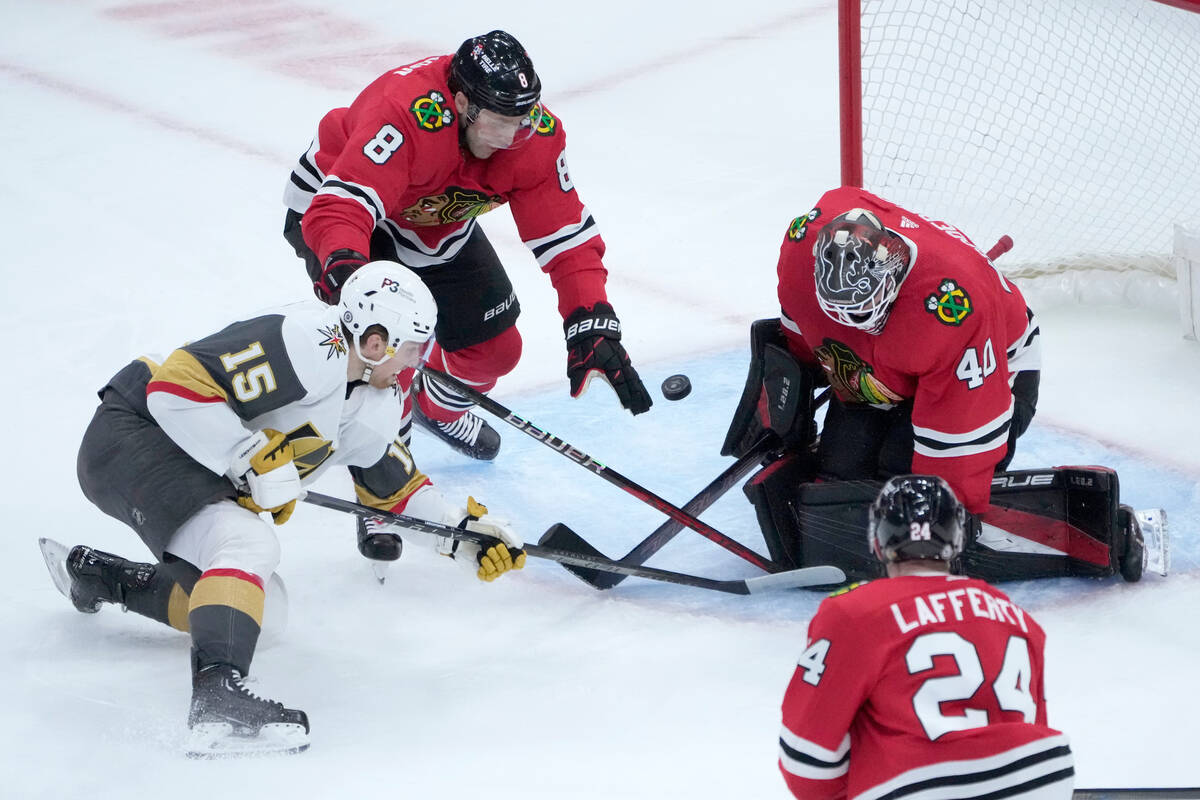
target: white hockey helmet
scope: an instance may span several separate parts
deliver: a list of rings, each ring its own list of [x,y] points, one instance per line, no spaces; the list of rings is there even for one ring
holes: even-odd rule
[[[868,210],[856,208],[834,218],[821,228],[813,248],[817,301],[823,312],[836,322],[874,334],[882,330],[903,282],[916,258],[916,246],[897,233],[884,227],[878,217]]]
[[[430,291],[416,274],[401,264],[385,261],[374,261],[364,265],[352,274],[342,288],[339,304],[341,321],[347,333],[353,340],[356,353],[365,363],[376,366],[390,358],[403,342],[426,343],[432,335],[437,317],[437,306]],[[368,329],[376,325],[382,326],[386,331],[388,353],[383,359],[372,361],[364,357],[359,348],[359,340]]]

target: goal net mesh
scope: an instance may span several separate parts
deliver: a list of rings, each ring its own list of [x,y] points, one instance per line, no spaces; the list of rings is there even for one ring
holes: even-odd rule
[[[863,177],[865,187],[924,215],[952,222],[986,250],[1004,233],[1013,236],[1014,249],[997,262],[1004,272],[1042,291],[1057,289],[1083,299],[1151,302],[1175,281],[1171,255],[1175,224],[1200,222],[1200,14],[1146,0],[861,0]]]

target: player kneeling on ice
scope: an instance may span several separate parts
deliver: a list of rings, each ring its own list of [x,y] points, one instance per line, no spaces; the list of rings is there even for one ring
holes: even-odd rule
[[[102,511],[132,527],[154,556],[154,563],[136,563],[80,544],[70,550],[46,539],[41,543],[56,584],[81,612],[94,613],[107,601],[191,633],[193,689],[189,718],[189,755],[305,750],[309,743],[306,713],[255,696],[244,685],[263,622],[286,613],[274,574],[280,558],[280,545],[266,512],[277,526],[288,520],[305,487],[334,465],[348,466],[360,503],[495,536],[490,547],[447,540],[439,547],[487,581],[525,563],[521,539],[472,500],[465,509],[448,504],[415,465],[407,446],[411,403],[398,395],[397,373],[416,366],[433,330],[437,312],[429,291],[408,269],[390,262],[364,265],[345,285],[339,305],[328,307],[315,300],[237,322],[174,351],[160,364],[142,357],[124,368],[100,391],[101,403],[85,433],[78,458],[78,475],[83,492]],[[360,547],[367,556],[400,552],[391,528],[360,529]]]
[[[1043,677],[1045,633],[1035,620],[1000,591],[981,580],[949,575],[949,565],[963,550],[965,511],[946,482],[936,476],[909,475],[890,479],[871,506],[866,540],[870,551],[886,570],[887,579],[857,585],[824,600],[809,625],[806,646],[783,700],[779,768],[796,798],[914,798],[954,797],[1071,798],[1074,780],[1073,758],[1066,736],[1048,726]]]
[[[878,576],[881,570],[857,536],[880,481],[892,475],[919,472],[943,476],[970,511],[962,566],[965,573],[990,580],[1078,575],[1104,577],[1119,571],[1130,581],[1139,579],[1146,565],[1167,574],[1166,517],[1161,510],[1137,512],[1119,502],[1117,474],[1099,466],[1006,472],[1018,440],[1034,416],[1040,376],[1039,325],[1020,292],[964,234],[946,223],[932,221],[858,188],[844,187],[825,192],[815,208],[793,221],[782,244],[778,266],[781,318],[753,323],[749,377],[721,453],[743,457],[769,436],[784,454],[746,484],[772,557],[786,565],[835,564],[855,578]],[[827,383],[828,408],[818,437],[814,390]]]

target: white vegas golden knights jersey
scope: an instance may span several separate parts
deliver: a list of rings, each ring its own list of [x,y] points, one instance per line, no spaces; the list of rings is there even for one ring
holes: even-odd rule
[[[375,471],[386,473],[388,480],[371,482],[379,497],[359,497],[381,506],[393,494],[391,506],[427,481],[415,469],[405,445],[409,426],[406,398],[398,387],[378,389],[362,383],[347,384],[348,342],[340,329],[338,309],[314,300],[285,306],[259,316],[234,322],[216,333],[175,350],[159,365],[151,364],[152,376],[146,387],[147,407],[160,427],[190,456],[216,474],[227,474],[238,445],[256,430],[271,429],[284,433],[295,449],[295,462],[304,485],[312,483],[332,464],[370,468],[390,454],[393,468]]]

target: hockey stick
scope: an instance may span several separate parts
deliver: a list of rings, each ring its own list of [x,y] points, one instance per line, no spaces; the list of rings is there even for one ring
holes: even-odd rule
[[[653,568],[622,565],[603,557],[542,546],[526,544],[523,548],[527,556],[551,560],[556,562],[733,594],[745,595],[785,589],[841,583],[846,579],[841,568],[831,566],[814,566],[746,579],[718,580]],[[303,501],[322,507],[353,514],[362,517],[382,519],[407,530],[485,545],[496,543],[495,538],[472,531],[439,524],[383,510],[376,509],[354,502],[314,492],[307,492]]]
[[[486,410],[527,435],[568,458],[612,484],[666,514],[672,519],[704,536],[717,544],[767,572],[776,572],[782,569],[780,565],[734,540],[610,468],[558,437],[520,417],[501,404],[452,376],[427,366],[420,369],[426,377],[437,381],[468,398]]]
[[[763,462],[777,443],[770,438],[765,438],[720,474],[682,507],[682,511],[694,516],[704,512],[731,488],[736,485],[754,468]],[[674,519],[668,519],[616,562],[626,566],[641,566],[686,527]],[[599,551],[565,526],[554,526],[540,539],[538,544],[601,556]],[[604,572],[564,563],[564,567],[588,584],[599,590],[607,590],[622,582],[626,576],[618,573]]]
[[[754,446],[682,507],[683,511],[694,516],[701,514],[742,479],[755,466],[764,462],[779,445],[778,441],[768,436]],[[624,565],[642,565],[684,529],[684,525],[674,519],[669,519],[618,561]],[[597,550],[566,527],[550,530],[539,543],[571,550],[580,550],[600,554]],[[564,565],[570,571],[585,582],[600,590],[610,589],[624,580],[624,576]],[[816,398],[813,405],[814,412],[828,400],[830,389],[826,388]],[[553,536],[553,541],[547,538]]]
[[[1186,798],[1200,798],[1200,788],[1188,787],[1190,788],[1109,788],[1075,789],[1073,793],[1073,800],[1133,800],[1157,798],[1163,800],[1182,800]]]

